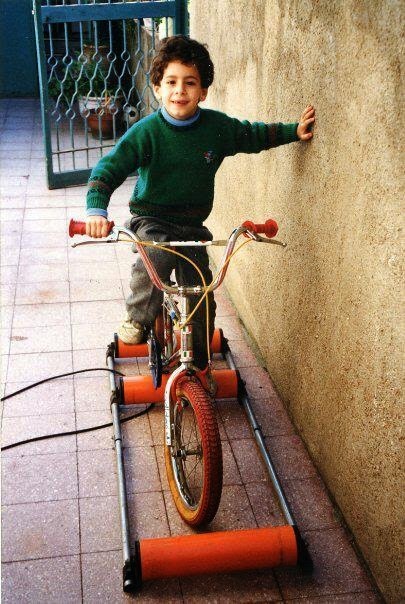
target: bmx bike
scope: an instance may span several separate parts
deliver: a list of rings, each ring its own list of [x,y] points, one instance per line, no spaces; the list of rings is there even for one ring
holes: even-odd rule
[[[193,315],[210,293],[218,288],[224,280],[231,258],[243,246],[250,242],[267,243],[286,246],[274,238],[279,228],[274,220],[267,220],[263,225],[247,221],[233,230],[227,240],[201,241],[173,241],[165,242],[143,241],[129,229],[109,223],[109,234],[106,238],[81,241],[72,245],[124,242],[130,243],[140,255],[153,284],[164,293],[162,309],[152,326],[148,327],[146,344],[126,345],[117,336],[107,351],[107,364],[110,369],[111,402],[117,463],[123,549],[123,591],[133,591],[139,588],[144,580],[183,575],[267,567],[281,564],[311,566],[308,554],[282,488],[242,381],[239,376],[226,339],[220,330],[216,330],[210,342],[208,307],[206,303],[207,352],[221,352],[231,369],[213,369],[209,359],[207,369],[201,370],[193,364]],[[244,408],[286,520],[286,526],[179,537],[148,539],[135,542],[135,555],[131,553],[121,429],[119,412],[123,405],[164,402],[165,439],[164,444],[166,470],[170,488],[177,510],[185,522],[194,528],[207,524],[215,517],[221,498],[223,474],[221,442],[214,405],[215,398],[236,398]],[[226,246],[218,270],[211,283],[206,283],[197,266],[202,282],[198,285],[180,285],[162,282],[147,253],[148,246],[178,255],[184,261],[192,262],[178,250],[184,246]],[[118,388],[114,374],[114,359],[149,357],[150,375],[125,376],[120,378]],[[86,234],[86,223],[71,220],[68,235]],[[249,556],[238,547],[240,538],[248,544]],[[242,236],[244,240],[235,250],[236,242]],[[190,303],[193,296],[198,298],[196,304]],[[222,546],[218,550],[218,538]]]

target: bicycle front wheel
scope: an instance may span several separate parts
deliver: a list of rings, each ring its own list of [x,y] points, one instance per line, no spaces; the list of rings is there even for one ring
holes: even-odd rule
[[[210,522],[214,517],[217,511],[221,497],[223,472],[222,463],[222,450],[218,427],[214,408],[209,396],[197,379],[187,378],[181,380],[177,387],[173,419],[172,446],[165,445],[165,458],[168,481],[177,510],[186,523],[192,526],[198,526]]]

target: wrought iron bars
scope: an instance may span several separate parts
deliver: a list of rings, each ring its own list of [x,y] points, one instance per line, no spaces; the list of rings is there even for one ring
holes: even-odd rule
[[[128,1],[124,2],[87,0],[34,0],[34,13],[36,29],[43,123],[49,188],[85,183],[92,167],[107,148],[111,148],[122,133],[138,119],[158,108],[149,79],[150,66],[159,38],[175,33],[184,33],[186,1],[180,0]]]

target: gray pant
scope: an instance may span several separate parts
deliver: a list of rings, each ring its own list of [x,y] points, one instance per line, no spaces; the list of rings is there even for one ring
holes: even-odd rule
[[[146,325],[152,325],[161,308],[163,300],[163,293],[153,285],[139,255],[133,264],[130,285],[131,292],[126,301],[127,310],[131,320]],[[199,227],[181,226],[152,217],[143,217],[135,216],[128,221],[126,225],[130,229],[142,240],[166,241],[175,240],[212,240],[212,235],[206,227]],[[146,251],[162,281],[169,284],[171,274],[174,268],[178,285],[196,286],[201,284],[201,280],[198,274],[191,264],[175,255],[162,250],[145,247]],[[205,303],[202,303],[193,317],[194,363],[198,368],[205,368],[208,360],[206,347],[206,314]],[[212,273],[209,267],[209,258],[205,247],[181,247],[178,251],[192,260],[200,269],[208,285],[212,280]],[[210,340],[213,336],[216,305],[212,291],[208,296],[210,323]],[[191,309],[193,309],[200,296],[191,296]]]

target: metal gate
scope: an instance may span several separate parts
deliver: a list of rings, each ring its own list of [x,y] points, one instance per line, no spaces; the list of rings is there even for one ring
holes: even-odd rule
[[[91,169],[102,155],[114,146],[119,137],[136,121],[159,108],[149,80],[149,70],[159,39],[175,33],[187,33],[187,0],[123,0],[33,0],[42,116],[48,184],[50,189],[86,183]]]

